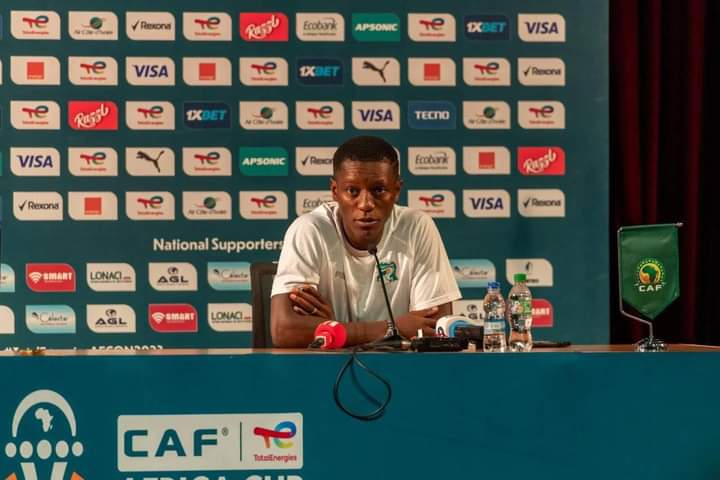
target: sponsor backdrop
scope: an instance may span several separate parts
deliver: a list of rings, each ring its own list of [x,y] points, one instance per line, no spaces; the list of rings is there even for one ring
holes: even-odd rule
[[[455,305],[455,311],[478,319],[486,283],[496,278],[507,293],[514,273],[526,271],[535,299],[533,307],[537,337],[603,343],[608,340],[607,3],[487,1],[389,3],[370,0],[357,7],[324,1],[245,2],[211,1],[200,5],[190,1],[124,2],[73,1],[49,7],[47,2],[9,0],[0,9],[0,207],[2,226],[2,262],[0,292],[0,347],[98,347],[249,346],[251,322],[249,264],[278,259],[286,226],[297,216],[330,199],[327,190],[334,146],[353,135],[382,135],[397,147],[406,188],[400,202],[430,213],[441,231],[465,299]]]

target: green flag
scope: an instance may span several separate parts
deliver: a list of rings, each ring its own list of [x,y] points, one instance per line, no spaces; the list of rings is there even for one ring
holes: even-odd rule
[[[677,224],[652,225],[621,227],[618,232],[618,241],[621,295],[623,300],[650,319],[654,319],[658,315],[679,296],[679,265]]]

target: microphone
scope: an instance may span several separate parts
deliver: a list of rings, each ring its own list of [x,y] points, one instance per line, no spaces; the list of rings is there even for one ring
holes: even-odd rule
[[[341,348],[345,345],[347,339],[347,332],[345,327],[342,323],[335,321],[326,321],[321,323],[317,326],[314,334],[315,338],[308,348],[332,349]]]

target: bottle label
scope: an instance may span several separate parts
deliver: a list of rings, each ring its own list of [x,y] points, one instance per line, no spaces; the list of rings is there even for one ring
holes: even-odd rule
[[[484,323],[484,331],[483,329],[485,335],[490,334],[504,333],[505,329],[505,325],[503,321],[493,320],[486,320]]]
[[[526,315],[530,316],[532,312],[532,306],[530,298],[525,300],[513,300],[509,302],[509,308],[512,315],[518,315],[516,316]]]

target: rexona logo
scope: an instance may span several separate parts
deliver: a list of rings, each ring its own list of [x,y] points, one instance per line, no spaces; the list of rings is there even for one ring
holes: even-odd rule
[[[352,57],[352,74],[353,82],[359,86],[400,86],[400,63],[396,58],[390,57]]]
[[[186,175],[193,176],[230,176],[232,169],[232,154],[226,147],[183,147],[182,151],[183,159],[183,170]]]
[[[8,307],[0,304],[0,335],[15,335],[15,316],[13,311]]]
[[[250,282],[250,264],[247,262],[208,262],[207,267],[207,275],[208,283],[214,290],[223,291],[250,291],[251,287]]]
[[[59,221],[63,220],[63,197],[57,192],[16,192],[13,192],[13,214],[18,220],[31,221]]]
[[[563,191],[558,189],[518,189],[518,210],[521,215],[525,217],[565,217],[565,196]]]
[[[35,56],[31,57],[23,56],[10,56],[10,75],[13,82],[18,85],[60,85],[60,65],[59,61],[56,57],[48,56]]]
[[[243,175],[252,176],[288,176],[289,154],[283,147],[240,147],[238,151],[239,165],[240,171]]]
[[[527,283],[529,286],[544,287],[553,287],[553,266],[547,259],[541,258],[528,258],[516,259],[508,258],[506,261],[506,275],[507,281],[511,284],[516,273],[525,273],[527,278]]]
[[[463,122],[467,129],[510,129],[510,107],[506,102],[500,101],[463,101]]]
[[[408,167],[411,173],[415,175],[456,175],[456,155],[453,147],[408,147]]]
[[[118,201],[115,193],[107,191],[108,192],[68,192],[68,214],[74,220],[118,220]]]
[[[303,418],[301,413],[230,414],[164,415],[122,415],[117,418],[117,448],[118,470],[122,472],[172,472],[258,470],[278,470],[299,469],[303,467]],[[302,480],[298,475],[278,476],[287,480]],[[179,478],[207,479],[205,475],[198,477],[184,476]],[[249,475],[250,480],[265,478],[258,475]]]
[[[29,289],[35,292],[76,292],[76,273],[71,265],[64,263],[28,263],[26,266],[26,283]]]
[[[565,129],[565,109],[563,103],[556,101],[518,101],[518,122],[521,127],[527,129]]]
[[[448,13],[408,13],[408,35],[411,40],[418,42],[456,42],[456,24],[454,16]]]
[[[174,196],[169,192],[154,191],[156,192],[126,192],[125,204],[126,206],[126,215],[133,220],[174,220],[175,216],[174,211],[175,211]]]
[[[40,334],[76,334],[76,318],[74,310],[69,305],[26,305],[25,310],[25,320],[27,328],[33,333]]]
[[[0,263],[0,293],[11,293],[15,292],[15,273],[11,266],[7,264]]]
[[[134,101],[126,101],[126,123],[128,127],[133,130],[175,130],[175,110],[172,103],[163,101],[144,101],[140,102]]]
[[[183,34],[186,39],[192,41],[232,41],[232,19],[227,13],[219,12],[183,12]]]
[[[60,154],[55,148],[45,147],[28,148],[10,147],[10,167],[13,174],[19,176],[60,176]]]
[[[184,123],[186,127],[194,129],[225,128],[230,128],[231,124],[231,120],[230,107],[224,103],[187,102],[183,104],[184,116]]]
[[[565,20],[563,16],[559,14],[518,14],[518,32],[520,39],[526,42],[565,42],[566,35],[565,32]]]
[[[553,306],[547,299],[533,298],[532,301],[532,327],[553,327],[554,311]]]
[[[283,102],[249,102],[239,101],[240,122],[240,126],[245,129],[252,130],[288,130],[288,110],[287,105]]]
[[[240,210],[241,217],[247,219],[256,219],[265,220],[284,219],[288,219],[288,200],[286,194],[281,191],[241,191],[239,194]]]
[[[420,210],[435,218],[456,218],[455,196],[453,192],[449,190],[408,190],[408,207]]]
[[[472,146],[463,146],[463,168],[466,173],[472,175],[496,175],[501,174],[505,175],[510,174],[511,167],[510,156],[510,152],[506,147],[498,146],[484,146],[480,147]]]
[[[390,101],[386,102],[362,102],[352,101],[352,122],[354,127],[361,130],[392,129],[400,129],[400,106],[395,102]]]
[[[409,127],[415,129],[456,129],[457,112],[455,106],[452,102],[444,101],[409,101],[407,115]]]
[[[508,218],[511,216],[510,195],[506,190],[498,189],[493,189],[489,190],[463,190],[463,211],[466,216],[470,218]]]
[[[300,41],[316,42],[332,41],[341,42],[345,40],[345,24],[343,16],[338,13],[322,12],[324,13],[296,13],[296,26],[295,33]]]
[[[183,213],[184,217],[190,220],[230,220],[232,215],[231,208],[231,197],[227,192],[221,191],[207,191],[203,192],[182,192],[183,206]]]
[[[307,130],[340,130],[344,129],[344,107],[340,102],[332,101],[314,101],[308,102],[299,100],[296,104],[296,124],[300,129]]]
[[[250,304],[244,303],[210,303],[208,306],[208,324],[212,330],[219,332],[248,332],[252,331],[252,308]]]
[[[560,58],[518,58],[518,79],[521,84],[528,86],[565,86],[565,66],[564,61]]]
[[[118,158],[117,153],[112,147],[68,147],[68,167],[71,174],[75,176],[117,176],[118,170]]]
[[[10,101],[11,123],[14,128],[20,130],[60,130],[60,107],[56,102],[52,101]]]
[[[152,288],[159,291],[197,291],[197,272],[194,266],[190,263],[178,262],[159,262],[157,263],[149,263],[148,276],[148,280]]]
[[[324,204],[332,201],[332,195],[326,190],[322,190],[320,191],[296,191],[296,214],[299,216],[310,212]]]
[[[136,290],[136,274],[134,268],[130,265],[126,263],[86,263],[86,279],[88,287],[94,291],[103,292],[132,292]]]
[[[507,16],[497,15],[469,15],[464,17],[464,29],[466,38],[473,40],[509,40],[509,22]]]
[[[159,333],[194,333],[198,331],[198,317],[197,310],[191,304],[150,304],[148,307],[148,321],[152,330]],[[143,432],[147,432],[147,430],[134,431],[136,433]],[[153,468],[148,468],[147,471],[153,471]],[[173,455],[173,459],[177,460],[177,456]],[[172,470],[172,468],[167,468],[163,470]],[[143,427],[148,428],[147,424]],[[118,460],[120,463],[120,456]]]
[[[239,60],[240,80],[243,85],[250,86],[288,86],[288,65],[286,60],[280,57],[241,57]]]
[[[332,175],[333,156],[336,149],[335,147],[296,147],[295,152],[295,166],[297,171],[302,175],[307,175],[328,176]]]
[[[136,176],[175,176],[175,158],[174,151],[167,147],[126,147],[125,152],[125,160],[126,170],[129,175]]]
[[[71,38],[78,40],[118,40],[118,21],[117,17],[113,12],[107,11],[90,12],[82,11],[70,11],[68,14],[68,28]]]
[[[119,304],[88,304],[86,307],[86,320],[88,328],[93,332],[101,334],[124,333],[136,333],[136,318],[134,310],[129,305]]]
[[[517,165],[518,171],[524,175],[565,175],[565,151],[560,147],[549,146],[547,147],[518,147],[517,154]]]
[[[186,84],[192,86],[230,86],[232,83],[232,67],[230,62],[227,58],[219,57],[185,57],[183,60],[183,79]]]
[[[23,11],[13,10],[11,13],[11,33],[14,38],[25,40],[59,40],[61,37],[61,21],[59,15],[53,11]]]
[[[175,19],[172,13],[168,12],[136,12],[128,11],[126,14],[126,33],[129,39],[133,40],[148,41],[175,41]]]
[[[408,58],[408,79],[411,84],[415,86],[455,86],[456,69],[454,61],[450,58]]]
[[[116,60],[111,57],[68,57],[68,76],[71,83],[75,85],[102,86],[115,86],[118,82],[118,66]]]
[[[289,22],[285,13],[275,12],[254,12],[250,13],[240,13],[239,22],[240,35],[243,40],[251,42],[284,42],[288,41],[289,33]]]
[[[173,60],[168,57],[126,57],[126,78],[129,84],[139,86],[170,86],[175,85],[175,65]]]
[[[297,76],[299,83],[307,85],[334,85],[343,83],[343,63],[338,59],[316,58],[303,58],[297,60]]]
[[[490,260],[484,259],[450,259],[450,263],[456,280],[460,288],[482,288],[486,287],[488,282],[496,280],[496,270],[495,266]]]
[[[399,42],[401,39],[400,19],[395,13],[354,13],[352,16],[352,33],[355,40],[363,42]]]
[[[466,84],[472,86],[509,86],[511,82],[510,64],[507,59],[495,57],[467,57],[463,59],[463,79]]]
[[[68,104],[68,125],[74,130],[118,130],[118,107],[113,101],[70,101]]]

